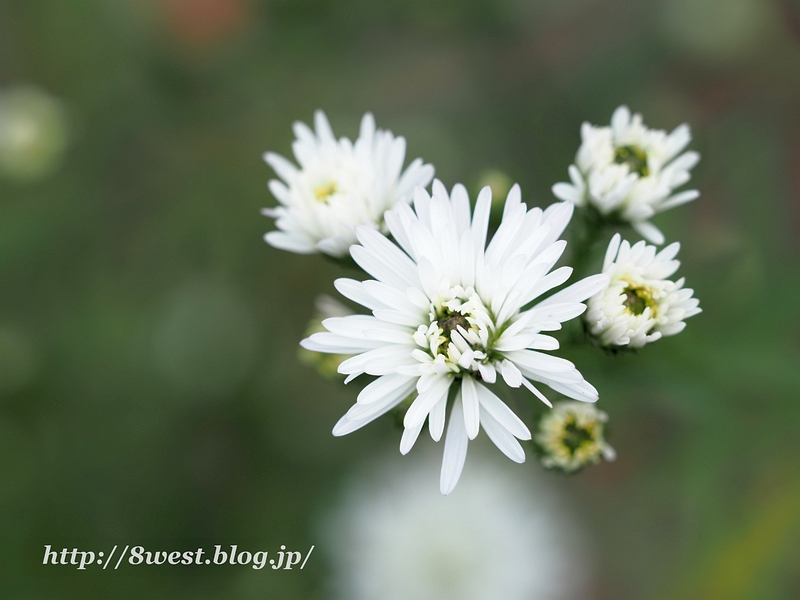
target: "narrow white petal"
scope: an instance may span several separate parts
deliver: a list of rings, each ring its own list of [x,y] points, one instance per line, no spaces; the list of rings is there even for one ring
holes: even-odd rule
[[[467,454],[468,439],[463,418],[462,402],[459,394],[452,408],[445,441],[440,480],[440,490],[443,495],[449,495],[455,487],[461,475]]]
[[[500,371],[504,380],[509,387],[516,388],[520,387],[522,384],[522,375],[518,368],[512,362],[505,358],[500,364]]]
[[[405,455],[410,451],[418,438],[424,423],[424,421],[411,427],[405,427],[404,431],[401,438],[400,449],[401,454]]]
[[[485,409],[481,408],[481,413],[480,417],[482,427],[494,444],[508,457],[519,464],[525,462],[525,454],[523,449],[515,437],[488,413]]]
[[[364,289],[362,282],[356,280],[345,278],[339,278],[334,281],[334,287],[345,297],[369,309],[373,310],[386,307],[383,303],[379,302]]]
[[[540,391],[529,381],[527,379],[523,378],[522,382],[524,386],[541,400],[548,407],[552,408],[553,406],[547,397]]]
[[[372,342],[365,340],[356,340],[351,338],[347,338],[326,332],[318,332],[300,342],[301,346],[306,349],[315,352],[334,354],[357,354],[380,347],[384,344],[380,342]]]
[[[278,249],[300,254],[311,254],[317,251],[316,247],[308,238],[303,238],[296,234],[279,231],[273,231],[268,233],[264,237],[265,241],[272,246]]]
[[[410,406],[404,418],[404,427],[412,427],[424,421],[434,407],[441,399],[447,395],[452,379],[448,376],[445,375],[437,377],[431,386],[418,396]]]
[[[395,373],[398,366],[414,364],[414,360],[411,354],[413,346],[393,345],[377,348],[343,361],[338,368],[338,373],[347,374],[361,372],[377,376]]]
[[[511,215],[516,208],[521,204],[521,190],[519,184],[515,183],[509,191],[505,202],[503,215],[502,218],[504,220]]]
[[[444,430],[445,419],[446,415],[447,397],[445,396],[433,408],[429,416],[429,428],[432,439],[437,442],[440,440]]]
[[[632,227],[644,238],[654,244],[659,245],[663,244],[665,240],[663,233],[654,225],[652,223],[645,221],[637,222],[632,223]]]
[[[461,389],[464,412],[464,420],[467,433],[469,439],[473,439],[478,435],[480,426],[480,406],[477,394],[477,386],[472,377],[465,376],[462,381]]]
[[[355,229],[357,238],[366,250],[374,254],[391,269],[406,281],[406,287],[418,285],[416,274],[416,268],[413,261],[406,254],[379,232],[369,227],[360,226]]]
[[[417,378],[393,374],[382,376],[367,385],[359,394],[357,398],[357,404],[368,405],[387,397],[394,397],[401,396],[406,397],[411,394],[415,386]]]
[[[481,384],[477,384],[477,389],[478,397],[481,407],[494,417],[495,420],[516,437],[523,440],[531,440],[531,435],[529,429],[509,407],[505,403],[486,387]]]
[[[480,191],[477,199],[471,227],[477,256],[482,256],[484,250],[488,230],[488,226],[491,207],[491,188],[487,186]]]
[[[609,276],[605,274],[597,274],[585,278],[573,284],[561,291],[553,295],[536,305],[536,308],[549,306],[562,303],[575,302],[581,302],[593,296],[607,287],[610,280]]]
[[[610,242],[605,255],[603,266],[603,271],[607,271],[610,266],[614,261],[618,253],[621,241],[621,237],[619,233],[615,233]]]

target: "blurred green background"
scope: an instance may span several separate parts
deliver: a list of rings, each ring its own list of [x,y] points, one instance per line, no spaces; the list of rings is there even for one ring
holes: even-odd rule
[[[359,459],[400,443],[390,418],[339,440],[329,432],[355,394],[299,362],[296,351],[319,292],[333,292],[332,279],[347,273],[325,260],[279,252],[261,241],[271,224],[258,210],[275,204],[265,186],[272,173],[259,156],[267,149],[290,155],[291,123],[324,108],[337,134],[355,137],[364,110],[408,141],[407,160],[423,156],[448,186],[460,181],[475,190],[487,169],[499,169],[520,183],[529,206],[551,204],[550,185],[566,179],[583,119],[604,125],[621,102],[644,114],[647,125],[670,129],[687,120],[703,158],[692,179],[702,198],[654,219],[670,240],[681,240],[681,270],[705,311],[682,332],[633,356],[611,357],[586,349],[570,356],[600,392],[619,459],[571,478],[547,475],[577,502],[599,558],[592,600],[789,599],[800,597],[800,198],[800,2],[793,0],[357,0],[349,3],[317,0],[1,0],[0,5],[0,87],[34,86],[60,102],[67,143],[62,159],[54,151],[46,169],[7,169],[0,177],[0,597],[9,599],[136,598],[321,598],[326,566],[312,557],[305,571],[167,567],[84,572],[41,565],[43,545],[106,551],[114,544],[141,544],[167,550],[234,543],[245,549],[306,548],[316,542],[313,524]]]

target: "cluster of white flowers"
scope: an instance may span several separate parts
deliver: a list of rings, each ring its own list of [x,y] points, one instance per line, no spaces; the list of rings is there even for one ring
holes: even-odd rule
[[[415,186],[428,186],[434,174],[433,167],[416,158],[403,172],[406,144],[403,137],[395,138],[390,131],[377,130],[373,116],[368,113],[362,118],[359,137],[354,144],[347,138],[336,139],[324,113],[318,110],[315,115],[315,132],[302,122],[294,123],[294,131],[297,138],[292,147],[300,169],[280,155],[268,151],[263,158],[283,181],[271,180],[268,187],[280,204],[278,208],[264,209],[263,214],[275,218],[278,230],[265,235],[266,242],[277,248],[303,254],[320,252],[339,258],[346,256],[351,245],[356,242],[354,228],[360,224],[379,229],[383,227],[383,213],[397,203],[410,201]]]
[[[599,395],[571,362],[552,354],[560,345],[549,333],[585,312],[586,328],[600,345],[637,347],[683,330],[685,319],[701,311],[689,288],[667,279],[678,267],[676,243],[659,252],[642,241],[632,246],[616,235],[609,246],[603,270],[558,291],[573,273],[570,266],[555,267],[567,247],[561,237],[576,207],[591,204],[607,221],[625,220],[650,241],[663,242],[663,235],[647,220],[657,212],[696,198],[697,192],[672,193],[687,181],[699,155],[683,150],[691,138],[685,125],[670,134],[645,128],[640,117],[621,107],[615,112],[610,129],[583,124],[583,142],[571,171],[572,184],[556,184],[553,192],[564,201],[543,209],[523,204],[519,185],[511,186],[503,205],[493,200],[490,186],[482,188],[473,206],[465,187],[458,183],[449,192],[441,181],[433,180],[431,194],[425,189],[433,177],[433,167],[417,159],[402,173],[406,141],[376,128],[371,114],[364,115],[358,141],[336,140],[322,111],[315,114],[316,133],[296,122],[294,150],[300,169],[272,152],[264,156],[283,181],[272,180],[269,186],[281,206],[263,211],[276,219],[277,230],[265,235],[272,246],[299,253],[322,252],[340,259],[348,254],[372,280],[337,279],[337,291],[372,314],[349,314],[349,309],[336,307],[337,315],[322,320],[300,344],[308,352],[332,355],[330,362],[349,382],[363,374],[373,377],[332,431],[337,436],[351,433],[391,410],[404,411],[400,452],[409,453],[426,423],[432,440],[445,439],[439,489],[446,495],[453,490],[461,475],[469,444],[482,430],[504,454],[519,464],[526,459],[521,442],[533,438],[527,426],[491,388],[502,381],[510,388],[525,388],[551,408],[541,385],[571,399],[593,403]],[[544,419],[536,443],[550,451],[545,464],[571,470],[614,453],[601,437],[605,413],[566,402]],[[499,227],[490,235],[490,213],[502,210]],[[578,427],[581,444],[571,449],[571,427]]]
[[[573,165],[569,169],[571,183],[558,183],[553,186],[553,192],[558,198],[580,206],[591,205],[604,216],[612,216],[630,223],[641,236],[655,244],[664,244],[664,237],[660,230],[648,220],[655,214],[696,199],[700,193],[695,190],[672,193],[690,179],[690,171],[699,162],[699,154],[691,151],[681,153],[692,139],[688,125],[681,125],[671,133],[645,127],[640,114],[631,115],[627,106],[620,106],[613,114],[610,127],[598,127],[585,122],[581,129],[582,142]]]

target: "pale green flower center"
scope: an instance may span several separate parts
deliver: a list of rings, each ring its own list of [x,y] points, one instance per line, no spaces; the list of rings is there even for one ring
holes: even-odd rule
[[[593,460],[601,453],[601,447],[599,442],[601,435],[601,424],[593,419],[579,419],[573,414],[567,414],[557,436],[560,447],[555,453],[572,459],[576,459],[583,464]]]
[[[658,303],[654,298],[654,294],[652,289],[644,285],[629,283],[624,290],[625,297],[624,304],[627,311],[632,315],[637,316],[643,314],[646,308],[651,308],[651,316],[654,317],[658,307]]]
[[[615,151],[614,161],[618,164],[627,164],[632,172],[638,174],[642,177],[646,177],[649,175],[648,160],[646,152],[639,146],[633,145],[631,146],[625,146],[617,147]]]
[[[573,418],[565,425],[562,442],[573,455],[582,446],[593,443],[594,433],[585,428],[578,426]]]

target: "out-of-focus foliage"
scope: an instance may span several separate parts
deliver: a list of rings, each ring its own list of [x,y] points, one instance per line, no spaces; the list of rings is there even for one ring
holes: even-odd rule
[[[800,597],[797,558],[800,547],[800,447],[797,443],[800,388],[800,4],[793,0],[443,0],[333,1],[313,0],[0,0],[0,87],[32,86],[56,99],[69,143],[61,160],[27,178],[0,172],[0,598],[319,598],[326,565],[312,557],[305,571],[258,571],[236,567],[154,567],[90,573],[41,566],[43,545],[108,551],[114,544],[144,544],[163,551],[224,543],[266,550],[315,544],[315,517],[360,458],[399,441],[390,418],[343,439],[329,433],[357,391],[321,377],[297,359],[297,349],[319,292],[333,293],[332,279],[352,273],[321,259],[278,252],[260,239],[270,222],[257,211],[274,203],[265,186],[272,174],[259,157],[267,149],[288,154],[292,122],[324,107],[336,130],[353,137],[362,112],[372,110],[380,125],[408,138],[408,156],[432,162],[448,186],[460,181],[475,189],[494,170],[520,183],[527,203],[549,205],[551,184],[564,179],[578,145],[581,120],[603,123],[620,102],[644,113],[649,125],[669,129],[688,120],[703,158],[693,177],[701,199],[655,218],[669,240],[681,240],[681,271],[705,309],[679,334],[630,355],[612,357],[584,347],[570,356],[601,393],[600,406],[610,417],[608,437],[619,458],[570,478],[546,472],[541,479],[573,496],[598,553],[593,599],[786,599]],[[534,400],[514,408],[530,422]]]

